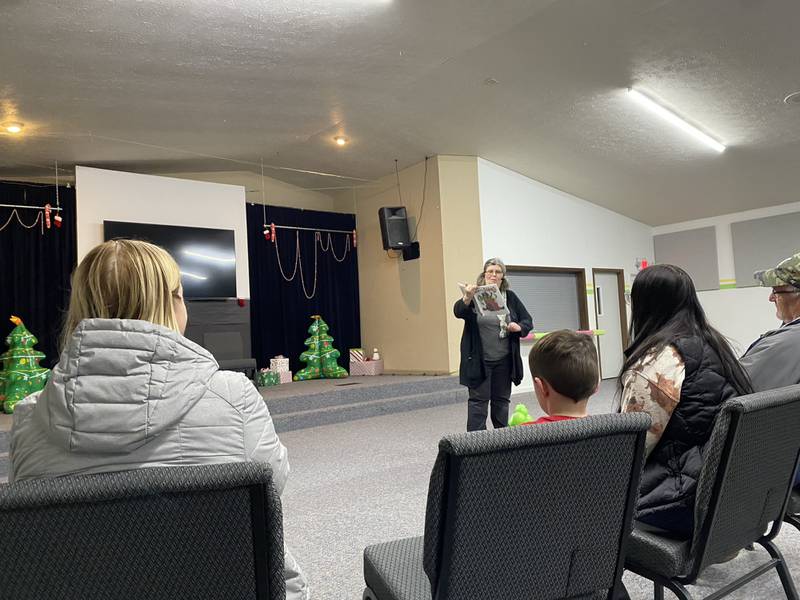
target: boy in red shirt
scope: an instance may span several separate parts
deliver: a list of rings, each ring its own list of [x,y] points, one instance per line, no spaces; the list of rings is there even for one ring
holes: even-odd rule
[[[547,415],[524,424],[536,424],[587,417],[587,404],[590,397],[597,392],[599,384],[599,371],[598,358],[594,342],[591,336],[570,330],[558,330],[547,335],[538,341],[532,348],[529,355],[529,367],[533,378],[535,393],[540,406]]]

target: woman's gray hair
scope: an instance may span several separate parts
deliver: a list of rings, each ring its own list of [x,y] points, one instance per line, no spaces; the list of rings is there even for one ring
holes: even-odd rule
[[[499,287],[501,292],[505,292],[510,286],[506,276],[507,272],[505,263],[500,259],[496,257],[488,259],[485,263],[482,271],[477,278],[477,285],[485,285],[485,272],[488,267],[493,265],[501,268],[503,272],[503,278]]]

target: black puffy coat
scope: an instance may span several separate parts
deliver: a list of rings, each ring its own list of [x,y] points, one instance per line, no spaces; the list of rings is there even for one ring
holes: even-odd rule
[[[680,399],[659,441],[647,459],[643,472],[636,518],[641,521],[663,527],[671,521],[673,513],[678,521],[692,522],[697,481],[703,462],[703,449],[709,438],[722,403],[738,394],[724,374],[723,364],[716,351],[700,337],[689,337],[672,341],[685,364],[685,377],[681,388]]]

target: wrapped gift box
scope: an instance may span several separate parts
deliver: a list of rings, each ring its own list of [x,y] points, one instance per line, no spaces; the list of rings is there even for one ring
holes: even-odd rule
[[[270,360],[270,371],[277,372],[289,372],[289,359],[282,357],[276,357],[271,359]]]
[[[384,367],[383,364],[383,360],[371,361],[350,361],[350,376],[374,376],[383,374]]]
[[[350,360],[352,362],[361,362],[365,360],[365,352],[363,348],[349,348]]]
[[[280,384],[290,383],[292,380],[292,372],[287,370],[283,371],[278,371],[279,380]],[[271,371],[274,372],[276,371]]]
[[[278,373],[274,372],[264,369],[263,369],[257,373],[256,378],[256,385],[259,387],[265,387],[279,385],[281,382],[281,377]]]

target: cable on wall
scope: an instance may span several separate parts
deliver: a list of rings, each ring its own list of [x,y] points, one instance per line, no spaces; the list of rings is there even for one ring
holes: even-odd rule
[[[422,193],[422,199],[417,220],[415,227],[414,233],[411,237],[411,242],[418,241],[417,235],[422,218],[426,196],[427,177],[428,171],[428,163],[429,157],[425,155],[424,167],[424,171]]]

